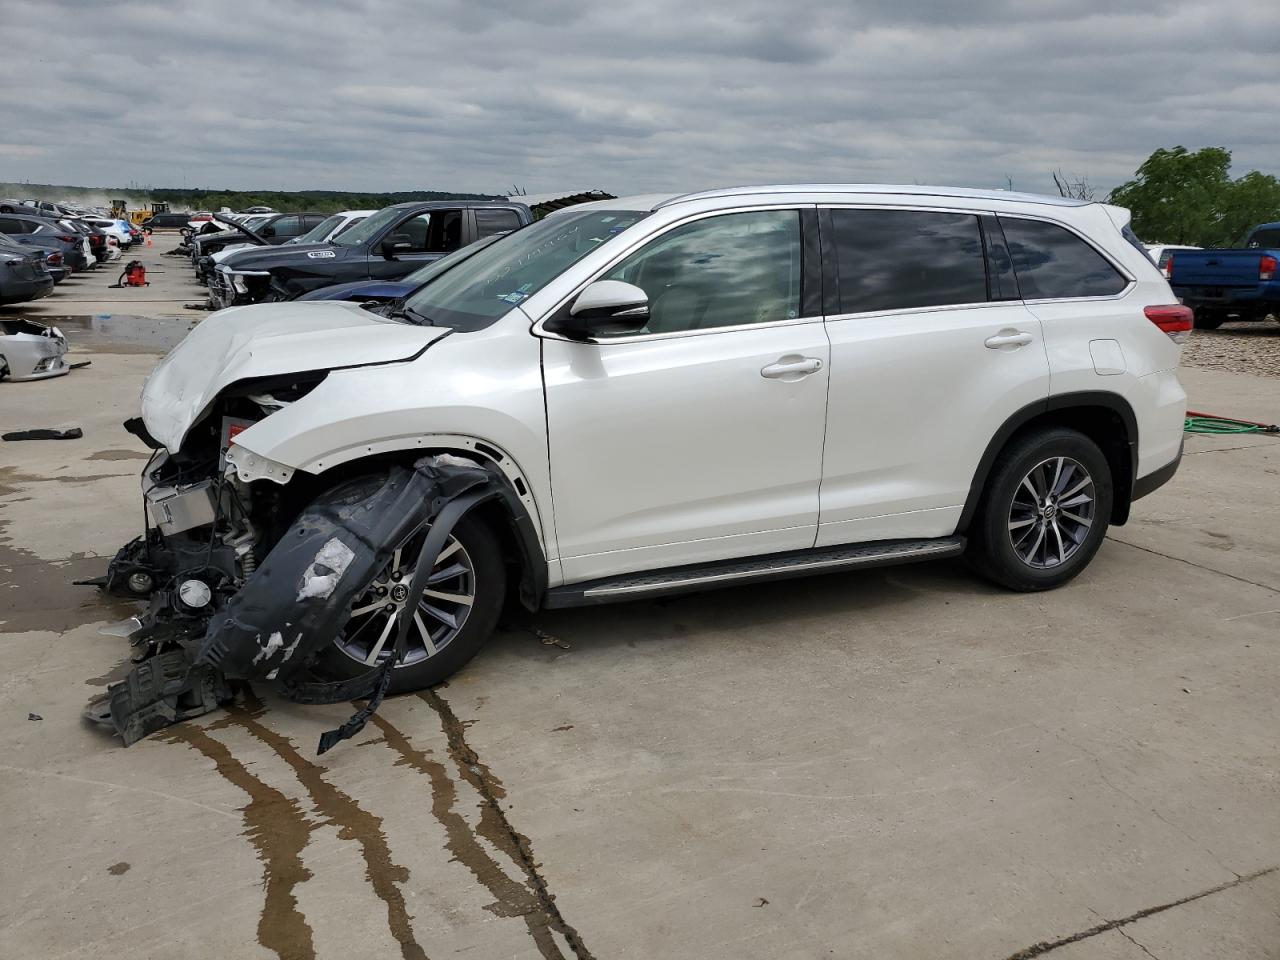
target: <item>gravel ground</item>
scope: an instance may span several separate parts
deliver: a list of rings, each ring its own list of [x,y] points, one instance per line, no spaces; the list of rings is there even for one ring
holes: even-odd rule
[[[1195,330],[1190,341],[1184,348],[1181,361],[1183,365],[1263,376],[1280,377],[1280,323],[1273,318],[1260,323],[1229,323],[1214,331]]]

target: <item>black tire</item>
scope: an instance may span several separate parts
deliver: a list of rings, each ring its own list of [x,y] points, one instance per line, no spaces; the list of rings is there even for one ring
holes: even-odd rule
[[[506,567],[498,540],[488,525],[473,517],[463,517],[451,533],[461,544],[470,558],[474,575],[474,600],[460,628],[440,651],[416,662],[402,664],[393,670],[389,693],[396,694],[419,690],[441,682],[457,672],[479,652],[494,630],[506,598]],[[352,656],[336,642],[322,653],[318,663],[319,671],[329,679],[342,680],[353,678],[370,670],[370,666]]]
[[[1226,313],[1200,308],[1194,310],[1194,325],[1195,329],[1216,330],[1228,319]]]
[[[1075,430],[1054,426],[1018,437],[1001,452],[988,478],[978,513],[971,527],[966,557],[977,572],[995,583],[1020,592],[1053,589],[1071,580],[1088,565],[1105,537],[1114,499],[1112,474],[1107,459],[1092,440]],[[1091,483],[1082,493],[1092,492],[1092,503],[1086,511],[1079,505],[1070,508],[1089,514],[1089,527],[1083,528],[1066,508],[1083,494],[1063,498],[1080,479],[1077,468],[1087,473]],[[1050,513],[1031,506],[1024,479],[1046,461],[1051,465],[1037,478],[1050,492]],[[1028,560],[1019,550],[1026,552],[1033,536],[1043,528],[1045,562],[1052,565],[1038,565],[1038,559]],[[1065,464],[1056,495],[1049,475],[1060,457]],[[1015,522],[1026,538],[1015,546]],[[1065,554],[1065,561],[1053,555],[1055,538],[1058,554]]]

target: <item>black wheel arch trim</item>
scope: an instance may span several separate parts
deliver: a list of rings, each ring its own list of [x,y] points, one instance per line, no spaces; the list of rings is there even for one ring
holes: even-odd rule
[[[1136,415],[1128,401],[1121,395],[1104,391],[1080,391],[1048,397],[1025,406],[1006,419],[990,440],[974,474],[966,501],[956,528],[956,533],[964,533],[973,521],[989,476],[996,459],[1017,431],[1030,422],[1049,413],[1076,409],[1103,408],[1118,415],[1125,425],[1129,457],[1129,474],[1127,488],[1122,490],[1120,483],[1116,484],[1111,523],[1121,525],[1128,519],[1129,505],[1134,496],[1139,434]]]

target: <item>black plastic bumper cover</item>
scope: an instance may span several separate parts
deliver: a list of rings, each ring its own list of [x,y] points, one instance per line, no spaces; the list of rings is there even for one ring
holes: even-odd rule
[[[382,482],[363,477],[336,487],[305,508],[250,579],[226,605],[212,617],[194,664],[213,667],[232,679],[279,679],[287,693],[291,683],[303,679],[316,652],[331,643],[348,621],[353,598],[390,562],[392,552],[438,513],[450,500],[491,479],[484,468],[458,458],[436,455],[417,461],[411,469],[396,465]]]
[[[1170,480],[1178,470],[1183,454],[1183,448],[1181,445],[1177,457],[1168,464],[1144,476],[1136,478],[1133,484],[1131,500],[1135,501],[1152,493]]]

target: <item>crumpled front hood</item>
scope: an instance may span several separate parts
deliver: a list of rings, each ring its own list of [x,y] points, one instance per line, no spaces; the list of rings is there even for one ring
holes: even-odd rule
[[[148,433],[173,453],[178,450],[186,434],[223,389],[238,381],[260,377],[409,360],[449,331],[443,328],[418,326],[385,319],[353,303],[334,301],[315,303],[273,303],[230,308],[213,314],[199,324],[156,368],[143,386],[142,414]]]

